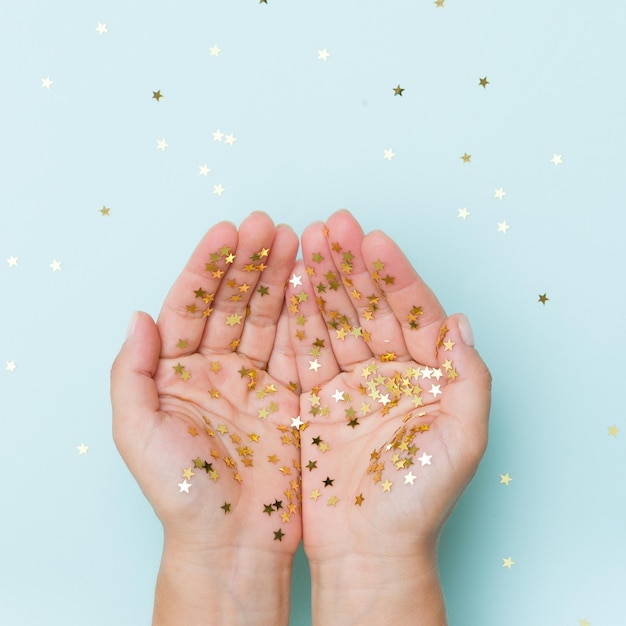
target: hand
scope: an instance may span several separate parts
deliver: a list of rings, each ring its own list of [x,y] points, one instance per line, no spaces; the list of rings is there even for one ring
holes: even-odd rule
[[[140,314],[112,369],[113,436],[122,455],[164,526],[165,548],[156,596],[155,624],[251,623],[286,624],[292,558],[301,538],[299,452],[299,432],[290,423],[299,414],[295,362],[289,348],[286,318],[283,314],[284,288],[297,253],[298,239],[288,227],[275,227],[267,215],[253,212],[238,229],[229,223],[219,223],[207,232],[167,297],[156,325],[147,314]],[[234,615],[228,616],[230,601]],[[206,614],[203,599],[211,610]]]
[[[312,224],[302,235],[303,260],[293,271],[303,284],[294,279],[287,292],[291,339],[296,354],[301,387],[303,516],[304,546],[312,570],[314,623],[371,624],[385,623],[438,624],[446,622],[436,570],[436,543],[442,525],[476,468],[486,446],[491,377],[475,349],[467,320],[459,315],[447,318],[441,305],[394,243],[380,231],[365,236],[351,214],[341,211],[322,224]]]

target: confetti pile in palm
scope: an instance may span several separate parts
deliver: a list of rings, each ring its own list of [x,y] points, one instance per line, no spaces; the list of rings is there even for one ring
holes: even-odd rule
[[[308,558],[321,561],[366,552],[388,556],[400,549],[434,541],[453,504],[473,474],[486,445],[490,390],[490,373],[471,345],[469,325],[462,338],[464,319],[458,315],[447,318],[435,295],[422,281],[397,246],[380,231],[365,235],[350,213],[341,210],[325,224],[312,224],[302,235],[303,261],[296,265],[287,294],[291,342],[295,350],[302,393],[300,402],[303,524],[304,543]]]
[[[283,306],[285,285],[294,263],[298,245],[297,237],[288,227],[276,227],[264,213],[253,213],[237,229],[230,223],[218,223],[205,235],[167,297],[156,325],[143,313],[136,320],[134,330],[121,351],[111,374],[115,440],[124,458],[168,532],[197,537],[205,546],[237,545],[264,549],[270,544],[280,551],[294,553],[301,536],[300,502],[299,405],[295,362],[290,352]]]

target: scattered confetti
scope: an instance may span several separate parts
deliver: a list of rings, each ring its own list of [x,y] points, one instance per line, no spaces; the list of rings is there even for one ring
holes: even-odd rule
[[[99,34],[101,36],[106,33],[108,32],[107,24],[99,22],[96,28],[95,29]]]
[[[500,484],[503,484],[508,487],[512,479],[508,473],[505,474],[501,474],[500,477]]]
[[[210,56],[218,57],[221,51],[217,44],[214,44],[210,49],[209,47]]]
[[[61,265],[62,262],[55,259],[53,259],[52,263],[48,266],[52,269],[53,273],[62,270]]]
[[[393,88],[394,94],[394,96],[402,96],[403,94],[404,88],[403,88],[398,84],[397,86]]]
[[[41,87],[50,90],[51,86],[53,85],[54,81],[51,80],[50,77],[47,77],[42,79]]]
[[[486,77],[484,77],[479,79],[479,86],[481,86],[485,89],[487,85],[490,84]]]
[[[392,149],[387,149],[385,150],[384,151],[384,159],[391,161],[396,155],[395,154]]]
[[[494,198],[501,200],[506,196],[506,191],[505,193],[502,187],[495,189],[494,196]]]
[[[619,430],[616,425],[611,425],[613,426],[608,427],[608,435],[616,438],[619,432],[620,432],[620,428]]]
[[[330,54],[326,48],[322,49],[324,50],[319,50],[318,53],[318,60],[322,60],[322,61],[326,62],[330,56]]]
[[[108,207],[104,206],[98,211],[100,212],[102,216],[110,216],[110,210],[112,210]]]
[[[544,306],[549,299],[546,293],[543,294],[540,294],[538,297],[538,302],[543,304]]]
[[[14,256],[12,256],[7,259],[6,260],[7,263],[9,267],[17,267],[19,258]]]
[[[562,155],[553,154],[553,156],[550,160],[554,165],[556,167],[561,164],[563,164]]]
[[[205,164],[200,166],[199,167],[199,175],[207,176],[210,171],[211,171],[207,164]]]
[[[220,198],[225,191],[226,191],[222,184],[220,183],[218,184],[213,186],[213,194],[218,195]]]
[[[470,214],[470,213],[465,206],[464,208],[458,209],[458,218],[464,219],[465,221]]]
[[[81,443],[77,448],[79,455],[86,455],[88,451],[89,447],[90,446],[83,444],[85,443]]]
[[[498,222],[497,227],[498,225],[497,231],[506,234],[510,227],[505,220],[502,222]]]
[[[502,567],[504,567],[510,570],[515,563],[510,556],[506,558],[503,558],[503,562]]]
[[[159,139],[161,140],[157,140],[157,149],[158,149],[164,152],[169,146],[169,145],[165,139]]]
[[[156,91],[153,91],[152,99],[155,99],[158,103],[160,100],[163,96],[160,91],[160,90]]]
[[[467,153],[464,153],[460,158],[462,159],[463,163],[470,163],[471,161],[471,155]]]

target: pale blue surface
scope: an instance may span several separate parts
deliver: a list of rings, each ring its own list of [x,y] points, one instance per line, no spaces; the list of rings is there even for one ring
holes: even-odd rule
[[[453,514],[441,541],[441,570],[452,626],[577,626],[584,617],[594,626],[626,624],[626,507],[624,495],[626,425],[621,358],[626,344],[624,270],[626,130],[624,74],[626,3],[613,1],[448,0],[442,10],[427,0],[383,2],[206,1],[164,2],[32,2],[2,2],[0,21],[0,329],[0,502],[0,624],[29,626],[148,625],[161,540],[160,525],[115,451],[110,434],[108,372],[134,308],[157,313],[165,293],[201,234],[218,219],[240,220],[252,209],[262,209],[299,229],[343,206],[351,209],[367,229],[383,228],[396,238],[450,311],[465,310],[473,324],[478,346],[492,370],[495,384],[490,446],[478,474]],[[297,555],[292,624],[310,624],[306,561]],[[237,136],[234,147],[212,141],[216,129]],[[498,482],[506,471],[514,478],[508,488]],[[227,189],[220,198],[211,191],[218,182]],[[496,229],[504,219],[512,227],[505,235]],[[466,222],[456,216],[462,206],[471,212]],[[324,47],[331,53],[327,63],[316,58]],[[509,572],[501,564],[510,555],[516,563]],[[88,443],[89,453],[80,457],[75,446]],[[397,156],[389,163],[382,152],[391,147]],[[549,161],[555,152],[564,158],[557,168]],[[212,169],[206,178],[197,172],[204,162]],[[504,200],[493,199],[498,186],[507,191]],[[170,145],[164,153],[155,148],[163,137]],[[62,261],[62,271],[52,273],[51,260]],[[606,430],[614,424],[622,430],[614,439]],[[108,33],[98,35],[97,22],[107,23]],[[208,53],[215,43],[223,50],[217,58]],[[405,90],[403,97],[392,96],[398,82]],[[97,212],[104,204],[112,209],[109,218]],[[550,299],[544,307],[536,299],[546,291]],[[49,91],[40,85],[47,76],[54,81]],[[158,103],[150,97],[156,89],[165,95]],[[4,261],[19,256],[16,268]]]

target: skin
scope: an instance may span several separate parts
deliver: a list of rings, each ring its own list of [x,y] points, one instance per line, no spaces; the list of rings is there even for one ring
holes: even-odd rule
[[[394,242],[378,230],[366,236],[350,213],[341,210],[324,223],[311,224],[302,235],[303,261],[297,264],[293,273],[302,277],[303,286],[289,287],[286,295],[290,313],[290,333],[302,388],[300,413],[308,425],[302,435],[303,539],[312,574],[314,624],[446,624],[445,610],[436,567],[436,547],[440,531],[453,506],[474,473],[486,447],[491,383],[490,373],[474,348],[469,325],[463,315],[447,316],[434,294],[423,282]],[[397,406],[385,407],[358,387],[374,377],[363,370],[372,362],[384,377],[413,368],[440,368],[441,378],[418,378],[424,405],[415,407],[411,397],[399,392]],[[418,448],[410,467],[398,470],[391,459],[400,450],[383,448],[399,429],[424,424],[430,429],[415,435],[413,442]],[[385,466],[378,481],[369,470],[376,450]],[[417,317],[418,328],[410,328],[409,316],[414,305],[423,309]],[[440,342],[440,330],[446,326],[445,339],[455,343],[449,351]],[[445,359],[450,359],[458,375],[452,379],[446,373]],[[359,425],[349,426],[346,412],[352,407]],[[315,442],[318,437],[330,446],[324,453]],[[316,367],[311,365],[315,343],[319,347]],[[429,464],[417,460],[425,452],[432,457]],[[376,309],[372,314],[369,296],[375,296]],[[391,353],[395,360],[383,363],[382,356]],[[430,393],[432,384],[438,384],[442,393]],[[313,416],[312,406],[328,408]],[[410,472],[416,477],[412,484],[403,478]],[[333,396],[339,389],[350,401]],[[333,319],[343,321],[333,329]]]
[[[365,235],[351,214],[340,210],[325,223],[313,223],[302,235],[303,261],[295,262],[299,240],[288,227],[275,227],[267,215],[253,212],[238,228],[227,222],[210,228],[169,293],[156,325],[147,314],[137,314],[111,372],[115,444],[163,523],[165,540],[155,596],[154,624],[288,624],[289,590],[293,555],[301,538],[311,567],[313,624],[416,624],[438,626],[447,623],[436,563],[437,540],[446,518],[475,471],[486,446],[491,375],[475,349],[468,321],[461,315],[448,316],[393,241],[379,231]],[[411,396],[391,390],[389,406],[361,392],[374,377],[408,376],[413,388],[419,383],[423,407]],[[221,277],[206,269],[207,259],[221,249]],[[263,272],[243,270],[265,248],[270,252],[259,261],[267,265]],[[245,466],[238,451],[243,444],[253,449],[252,466]],[[188,494],[180,491],[184,468],[194,472]],[[413,464],[398,469],[391,458],[400,450]],[[219,478],[192,464],[195,459],[210,461]],[[439,379],[420,376],[425,367],[442,370]],[[352,405],[358,424],[348,425],[347,412]],[[373,463],[384,463],[379,480],[371,468]],[[259,413],[272,401],[278,406],[266,416]],[[236,470],[224,464],[226,456],[238,461]],[[401,450],[402,438],[413,428],[412,438]],[[431,456],[430,463],[418,461],[422,452]],[[439,385],[441,393],[430,393],[432,383]],[[200,311],[190,312],[187,307],[195,302]],[[207,305],[213,309],[208,317],[201,315]],[[295,509],[283,520],[289,502]],[[201,298],[215,292],[209,304]],[[413,485],[404,479],[410,469]]]
[[[286,336],[286,318],[282,316],[285,284],[295,259],[299,239],[288,227],[276,227],[264,213],[253,213],[238,228],[227,222],[214,225],[203,238],[165,300],[157,324],[143,312],[131,322],[132,329],[112,368],[113,433],[118,449],[164,526],[164,551],[155,594],[154,625],[185,624],[288,624],[291,564],[302,535],[299,509],[291,513],[286,523],[279,516],[289,510],[285,492],[298,477],[299,449],[283,443],[281,437],[294,431],[280,431],[277,426],[289,425],[300,409],[298,396],[288,385],[296,378],[295,364]],[[235,256],[231,264],[223,258],[210,272],[205,269],[211,255],[224,248]],[[265,249],[270,251],[255,262],[268,265],[263,271],[244,271],[253,256]],[[246,445],[253,451],[252,466],[245,466],[237,449]],[[186,467],[193,471],[188,494],[179,489]],[[260,420],[258,412],[272,400],[280,408]],[[210,462],[219,479],[207,470],[193,466],[196,458]],[[194,294],[198,291],[216,294],[208,304]],[[227,324],[228,317],[241,314],[241,323]],[[237,461],[237,469],[226,466],[226,456]],[[199,310],[191,314],[186,306],[194,303]],[[256,370],[255,381],[242,372]],[[272,454],[280,458],[276,464],[266,461]],[[224,435],[217,431],[220,424],[229,430]],[[262,399],[256,392],[271,389]],[[201,313],[208,307],[213,309],[208,317]],[[281,503],[265,513],[266,505]],[[268,288],[263,296],[259,290],[262,285]],[[182,372],[192,374],[185,382]],[[238,340],[239,344],[234,351],[231,344]],[[274,539],[278,530],[285,536]]]

